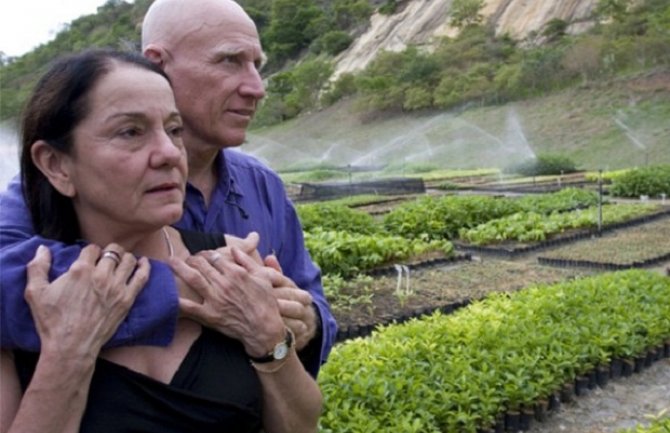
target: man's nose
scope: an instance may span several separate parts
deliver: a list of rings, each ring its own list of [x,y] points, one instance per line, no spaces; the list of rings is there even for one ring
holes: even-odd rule
[[[250,96],[257,100],[262,99],[266,93],[262,78],[259,71],[253,63],[250,66],[246,68],[239,90],[242,95],[246,96]]]

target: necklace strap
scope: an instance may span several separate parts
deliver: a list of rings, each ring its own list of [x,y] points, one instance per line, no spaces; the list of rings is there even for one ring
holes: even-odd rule
[[[167,245],[169,256],[169,257],[173,257],[174,255],[174,248],[171,241],[169,234],[165,226],[164,228],[163,226],[162,231]]]

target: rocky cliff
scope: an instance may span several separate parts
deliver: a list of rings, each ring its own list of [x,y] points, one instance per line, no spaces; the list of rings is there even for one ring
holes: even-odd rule
[[[391,16],[376,14],[372,16],[367,30],[350,47],[338,57],[335,75],[363,69],[380,50],[399,51],[409,45],[418,45],[429,49],[438,38],[445,36],[454,36],[458,30],[448,25],[448,14],[453,0],[409,0],[400,11]],[[497,34],[507,33],[516,39],[524,39],[532,32],[540,31],[546,23],[555,18],[561,19],[571,24],[567,32],[578,33],[587,29],[594,23],[589,19],[598,0],[487,0],[481,14],[492,23]]]

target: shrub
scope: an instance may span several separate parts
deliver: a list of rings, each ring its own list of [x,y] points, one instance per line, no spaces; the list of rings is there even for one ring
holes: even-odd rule
[[[334,31],[330,31],[315,40],[311,48],[316,53],[320,53],[324,52],[334,56],[347,49],[353,40],[351,36],[345,31],[336,30]]]
[[[297,209],[304,231],[311,231],[317,228],[322,228],[328,230],[344,231],[352,233],[372,234],[377,233],[381,230],[370,215],[364,212],[354,210],[344,205],[315,203],[298,205]]]
[[[646,195],[652,197],[657,197],[663,194],[670,197],[670,165],[660,165],[641,168],[632,170],[614,179],[610,191],[611,195],[622,197],[638,197],[642,195]]]
[[[670,279],[652,272],[636,270],[612,273],[548,286],[536,286],[514,293],[496,293],[448,316],[437,313],[425,318],[379,329],[369,338],[351,340],[335,347],[318,380],[326,402],[320,425],[321,433],[364,432],[468,432],[483,431],[494,424],[495,416],[507,409],[531,404],[557,390],[560,385],[615,357],[638,354],[668,338],[670,326]]]
[[[666,433],[670,432],[670,418],[665,411],[657,418],[653,419],[651,423],[647,426],[639,425],[633,428],[621,430],[617,433]]]
[[[506,173],[513,173],[528,176],[553,175],[568,173],[572,173],[577,171],[575,163],[570,158],[559,155],[539,155],[539,156],[505,168],[503,171]]]

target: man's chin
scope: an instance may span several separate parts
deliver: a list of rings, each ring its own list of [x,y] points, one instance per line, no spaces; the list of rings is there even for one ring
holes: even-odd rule
[[[228,133],[222,136],[219,143],[223,143],[222,148],[232,148],[240,146],[246,142],[246,131],[241,133],[233,134]]]

